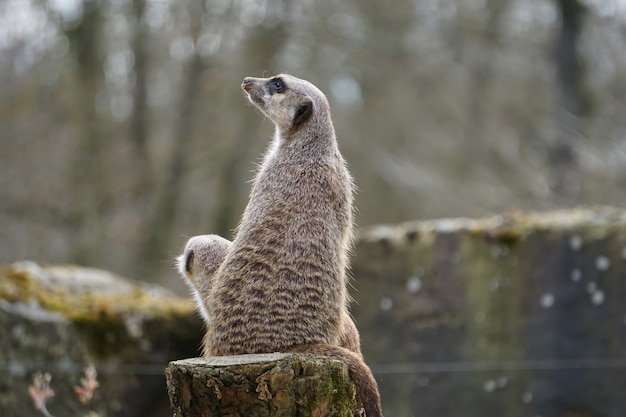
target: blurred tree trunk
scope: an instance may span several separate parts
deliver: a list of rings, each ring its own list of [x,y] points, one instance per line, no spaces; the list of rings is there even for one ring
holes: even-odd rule
[[[134,185],[133,190],[137,208],[143,212],[152,214],[150,208],[154,184],[150,162],[148,145],[149,137],[149,122],[147,103],[147,91],[148,45],[145,26],[142,22],[145,8],[145,0],[133,0],[133,11],[136,20],[135,31],[132,43],[134,58],[134,72],[135,78],[133,94],[133,116],[131,122],[131,141],[134,152],[134,162],[132,168]]]
[[[577,198],[579,191],[576,156],[573,147],[573,143],[582,128],[583,120],[591,114],[591,104],[589,96],[585,89],[585,68],[584,61],[579,52],[579,42],[583,29],[583,23],[586,12],[585,6],[578,0],[556,0],[561,17],[560,31],[557,35],[555,61],[559,94],[559,103],[558,107],[556,137],[548,152],[548,159],[550,166],[552,186],[557,193],[565,197]]]
[[[487,18],[485,25],[477,29],[478,33],[465,58],[470,74],[470,79],[466,104],[466,116],[463,142],[464,152],[460,153],[460,168],[464,173],[476,167],[475,161],[480,159],[478,153],[491,148],[484,145],[486,137],[485,130],[486,120],[489,116],[487,101],[487,93],[491,84],[494,73],[494,61],[493,52],[498,48],[500,32],[499,27],[501,17],[509,5],[509,1],[495,0],[489,0],[485,11]],[[467,36],[468,30],[464,27],[458,27],[458,36],[463,37]],[[495,157],[493,162],[499,162],[499,158]]]
[[[79,263],[97,265],[107,221],[111,203],[105,158],[105,146],[102,140],[98,117],[95,106],[95,99],[101,80],[100,30],[101,24],[100,6],[97,1],[84,1],[81,21],[66,32],[77,66],[77,85],[75,90],[77,107],[75,113],[79,119],[77,123],[80,129],[79,136],[80,141],[73,165],[73,173],[69,183],[73,184],[75,199],[74,207],[77,243],[72,246],[74,250],[73,260]]]
[[[201,75],[206,66],[198,51],[194,51],[185,70],[186,75],[184,84],[177,108],[178,109],[172,142],[172,153],[169,165],[166,170],[163,182],[157,190],[155,196],[154,211],[147,227],[148,234],[144,243],[140,249],[141,269],[140,274],[149,276],[158,271],[162,266],[163,254],[171,241],[172,231],[180,201],[182,192],[185,167],[188,154],[189,144],[192,138],[197,108],[196,104],[200,90],[199,86]],[[200,34],[203,20],[206,11],[204,2],[194,3],[199,9],[189,14],[196,18],[191,22],[192,28],[192,36],[195,44]]]
[[[585,63],[579,52],[579,42],[583,29],[583,23],[586,12],[585,6],[578,0],[556,0],[561,14],[561,24],[556,47],[556,60],[559,87],[561,92],[563,107],[569,112],[582,117],[588,116],[591,109],[591,102],[585,88]]]

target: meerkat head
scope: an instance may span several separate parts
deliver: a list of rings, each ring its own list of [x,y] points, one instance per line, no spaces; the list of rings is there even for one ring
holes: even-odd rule
[[[229,241],[217,235],[200,235],[189,239],[182,254],[177,259],[177,269],[182,276],[187,279],[193,284],[198,285],[198,281],[212,275],[217,270],[224,258],[231,244]]]
[[[216,235],[201,235],[193,237],[188,241],[182,255],[176,258],[178,271],[192,291],[199,310],[206,323],[210,323],[210,317],[206,308],[205,301],[213,284],[213,278],[215,273],[223,261],[231,245],[231,242]]]
[[[250,101],[272,120],[283,136],[287,137],[313,119],[327,113],[328,105],[327,99],[319,89],[307,81],[285,74],[280,74],[269,78],[259,78],[247,77],[243,80],[242,88],[248,95]]]

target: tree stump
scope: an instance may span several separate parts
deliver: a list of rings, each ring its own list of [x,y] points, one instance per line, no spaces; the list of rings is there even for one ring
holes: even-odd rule
[[[328,416],[343,417],[364,416],[362,404],[355,399],[355,388],[349,377],[347,366],[342,362],[325,357],[307,354],[274,353],[268,354],[199,358],[188,359],[171,362],[166,370],[168,393],[176,417],[215,417],[219,416],[266,417],[307,416],[324,417]]]

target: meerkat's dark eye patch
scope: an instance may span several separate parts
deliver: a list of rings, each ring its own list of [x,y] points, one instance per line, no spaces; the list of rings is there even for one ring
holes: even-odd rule
[[[298,126],[304,122],[309,119],[312,114],[313,109],[313,105],[310,100],[306,100],[299,105],[296,110],[293,121],[294,126]]]
[[[194,258],[194,253],[195,252],[191,251],[186,255],[185,262],[185,272],[189,273],[190,275],[193,271],[192,270],[192,265]]]
[[[283,93],[285,90],[285,86],[283,81],[279,78],[275,78],[269,81],[269,89],[270,95],[272,95],[276,93]]]

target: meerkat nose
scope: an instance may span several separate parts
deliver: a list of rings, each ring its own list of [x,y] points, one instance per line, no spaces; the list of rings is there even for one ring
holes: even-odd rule
[[[245,77],[243,81],[241,85],[241,86],[244,90],[251,86],[252,84],[252,79],[249,77]]]

